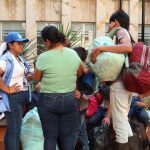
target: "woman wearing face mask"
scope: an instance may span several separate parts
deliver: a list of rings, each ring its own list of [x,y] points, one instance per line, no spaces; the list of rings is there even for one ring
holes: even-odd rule
[[[126,90],[124,87],[122,80],[122,75],[123,71],[121,73],[117,80],[112,83],[110,89],[110,104],[112,112],[113,126],[114,129],[116,134],[116,150],[128,150],[131,146],[128,142],[128,137],[131,137],[133,134],[130,125],[128,121],[128,114],[130,107],[132,93]],[[116,45],[112,46],[101,46],[93,50],[92,55],[91,53],[91,58],[94,64],[96,62],[96,58],[100,53],[104,52],[123,53],[123,54],[130,53],[132,50],[132,37],[128,34],[130,19],[129,17],[124,11],[120,10],[115,12],[111,15],[111,16],[109,20],[109,32],[116,28],[121,27],[117,32],[116,35]]]
[[[7,45],[7,48],[4,55],[0,58],[0,93],[1,99],[0,108],[0,112],[5,112],[6,119],[7,123],[7,130],[6,132],[4,141],[5,145],[5,150],[19,150],[20,135],[22,119],[22,113],[23,109],[22,109],[25,104],[29,102],[29,92],[28,87],[27,76],[29,72],[29,67],[27,64],[20,55],[23,51],[23,43],[25,43],[29,41],[28,39],[23,39],[19,33],[17,32],[10,32],[6,37],[5,41]]]
[[[75,145],[76,139],[76,133],[77,129],[80,125],[80,120],[78,110],[78,103],[74,95],[74,92],[76,88],[76,84],[77,76],[80,76],[83,72],[81,60],[80,59],[76,52],[71,49],[64,46],[66,39],[64,35],[58,31],[58,29],[54,26],[51,25],[46,27],[42,30],[41,35],[43,42],[45,46],[48,50],[40,55],[37,60],[36,64],[36,68],[33,76],[36,80],[40,81],[41,86],[40,87],[40,96],[38,104],[38,111],[40,118],[42,126],[44,138],[44,150],[56,150],[56,145],[57,139],[58,137],[61,144],[61,150],[73,150]]]

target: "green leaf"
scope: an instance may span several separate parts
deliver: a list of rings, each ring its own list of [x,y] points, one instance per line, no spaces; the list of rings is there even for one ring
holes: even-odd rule
[[[71,25],[69,24],[67,25],[66,30],[64,30],[64,26],[61,22],[61,24],[59,24],[58,29],[61,33],[63,33],[70,42],[71,44],[71,48],[72,46],[81,45],[81,42],[83,37],[82,32],[82,28],[80,28],[76,31],[73,31],[73,29]]]

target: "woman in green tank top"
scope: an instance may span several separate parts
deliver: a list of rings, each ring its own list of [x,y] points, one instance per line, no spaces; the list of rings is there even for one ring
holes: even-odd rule
[[[58,31],[58,29],[54,26],[47,26],[42,30],[41,35],[45,46],[48,50],[40,55],[37,60],[36,64],[36,68],[34,74],[34,79],[41,82],[40,97],[38,104],[38,111],[40,118],[43,130],[44,138],[44,150],[56,150],[56,143],[58,136],[61,144],[61,150],[73,150],[75,145],[75,133],[78,129],[80,122],[78,110],[78,103],[74,95],[74,91],[76,88],[76,84],[77,76],[80,76],[82,74],[83,70],[81,61],[76,52],[69,48],[64,47],[65,40],[66,40],[64,35]]]

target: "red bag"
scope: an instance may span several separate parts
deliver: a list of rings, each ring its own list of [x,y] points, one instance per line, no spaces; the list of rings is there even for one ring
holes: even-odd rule
[[[141,94],[143,94],[150,90],[150,48],[142,43],[141,41],[133,46],[133,48],[132,52],[128,55],[129,57],[129,67],[128,67],[124,69],[123,78],[125,88],[129,91],[134,92]]]
[[[89,103],[88,107],[86,111],[86,117],[89,118],[97,111],[99,104],[102,100],[102,96],[98,93],[96,93],[96,94],[90,97],[89,99]]]

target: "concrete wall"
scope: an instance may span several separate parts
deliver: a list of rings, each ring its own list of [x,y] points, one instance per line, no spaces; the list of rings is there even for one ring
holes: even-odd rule
[[[9,20],[13,21],[18,20],[20,21],[25,20],[26,11],[25,10],[26,4],[25,2],[27,1],[23,0],[0,0],[0,12],[1,10],[0,18],[0,22],[1,20],[6,21],[11,21]]]
[[[104,35],[106,29],[105,28],[105,23],[107,23],[110,15],[116,10],[118,9],[118,0],[63,0],[0,0],[0,11],[1,9],[0,21],[25,21],[26,23],[26,32],[30,38],[34,37],[36,34],[37,29],[36,24],[39,21],[43,21],[62,22],[66,25],[71,22],[91,22],[96,24],[96,36]],[[137,40],[138,24],[141,24],[141,2],[138,1],[140,0],[134,0],[126,1],[128,0],[123,0],[123,9],[130,15],[131,21],[131,32]],[[146,24],[150,24],[150,18],[148,14],[150,6],[150,3],[146,3]]]
[[[72,21],[81,22],[95,22],[96,20],[96,0],[71,0],[71,19]]]

